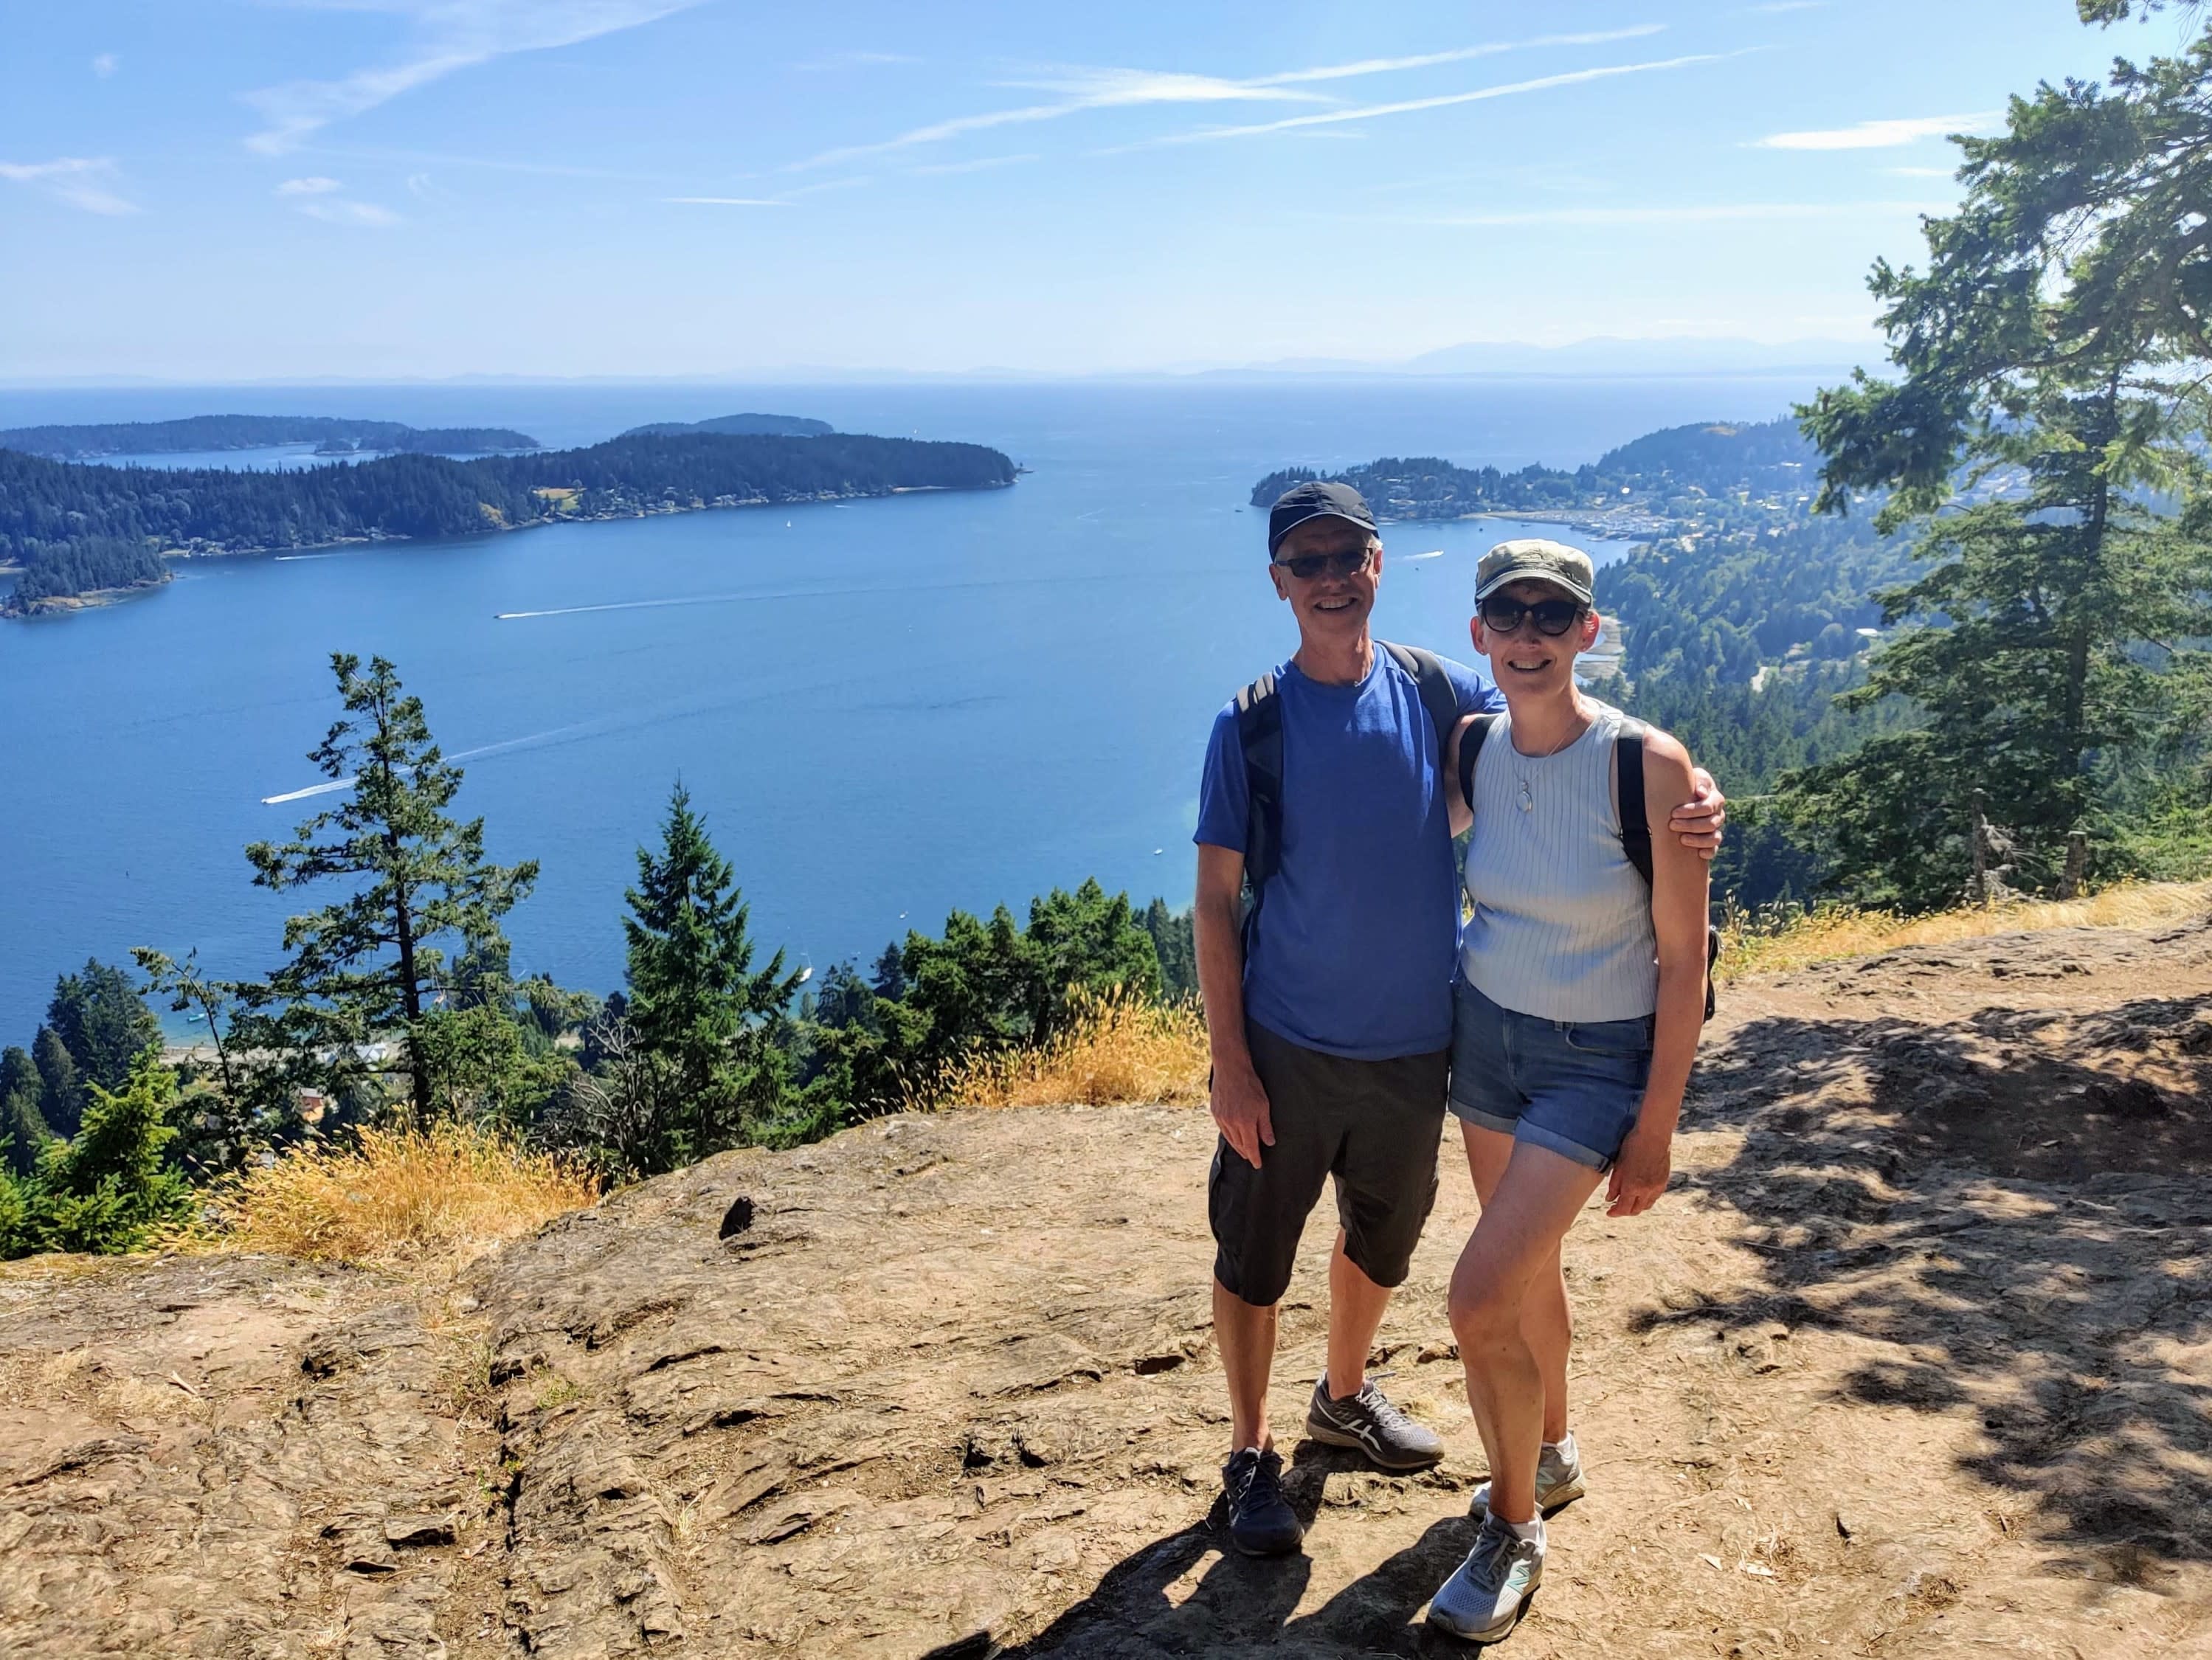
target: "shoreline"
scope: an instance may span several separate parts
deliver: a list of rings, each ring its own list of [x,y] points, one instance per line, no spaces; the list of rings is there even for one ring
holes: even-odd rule
[[[520,524],[490,523],[475,535],[514,534],[562,524],[589,524],[719,510],[830,504],[844,502],[887,499],[906,494],[976,492],[1013,488],[1013,480],[1006,483],[969,485],[887,486],[880,489],[815,493],[777,501],[766,497],[690,502],[681,505],[660,504],[588,514],[559,512]],[[423,540],[461,540],[460,536],[431,538],[374,533],[315,543],[241,548],[173,548],[161,550],[156,556],[166,562],[285,556],[327,550]],[[20,605],[13,603],[13,595],[0,596],[0,621],[27,620],[39,616],[105,607],[174,581],[173,573],[166,573],[161,580],[67,595],[47,596]],[[0,565],[0,572],[21,572],[26,567]]]

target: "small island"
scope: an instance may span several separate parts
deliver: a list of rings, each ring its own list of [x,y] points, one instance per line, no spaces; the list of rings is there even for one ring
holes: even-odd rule
[[[629,429],[620,437],[665,436],[689,434],[709,434],[738,436],[773,435],[777,436],[811,437],[832,435],[836,429],[828,423],[808,417],[750,412],[711,418],[695,423],[655,423]]]
[[[358,451],[467,455],[539,448],[538,440],[513,429],[493,428],[415,428],[392,422],[320,417],[230,415],[193,417],[160,422],[38,426],[0,430],[0,447],[63,460],[97,459],[102,456],[209,453],[315,443],[318,454],[350,454]]]
[[[1291,485],[1324,477],[1352,484],[1365,497],[1380,520],[1449,520],[1494,514],[1547,519],[1611,536],[1636,537],[1662,533],[1680,520],[1701,518],[1725,502],[1762,502],[1778,511],[1809,501],[1818,457],[1792,420],[1754,423],[1708,423],[1671,428],[1644,435],[1571,471],[1534,465],[1508,473],[1495,467],[1461,468],[1437,458],[1387,458],[1326,475],[1304,467],[1271,472],[1253,488],[1251,504],[1265,508]]]
[[[803,437],[683,432],[671,436],[625,436],[584,448],[490,455],[460,462],[440,455],[404,453],[357,463],[286,471],[173,470],[66,463],[0,447],[0,562],[21,570],[0,616],[69,608],[167,581],[167,558],[271,552],[387,539],[456,537],[574,520],[599,520],[720,508],[842,500],[927,490],[999,489],[1012,484],[1018,469],[1005,453],[980,445],[848,435]]]

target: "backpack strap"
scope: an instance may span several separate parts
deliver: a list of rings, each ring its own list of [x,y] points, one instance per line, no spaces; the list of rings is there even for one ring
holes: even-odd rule
[[[1615,785],[1620,812],[1621,841],[1626,856],[1649,885],[1652,881],[1653,855],[1644,775],[1644,739],[1647,727],[1633,718],[1624,720],[1615,743]],[[1718,928],[1708,922],[1704,1017],[1709,1021],[1717,1011],[1717,1000],[1713,972],[1722,946]]]
[[[1415,681],[1419,696],[1437,735],[1439,763],[1443,758],[1449,737],[1460,717],[1458,694],[1440,657],[1423,649],[1386,642],[1375,642]]]
[[[1629,717],[1622,721],[1614,745],[1615,790],[1620,827],[1620,838],[1626,858],[1649,886],[1652,880],[1653,858],[1646,800],[1644,765],[1644,739],[1647,728],[1644,722]]]
[[[1472,813],[1474,801],[1473,788],[1477,763],[1482,750],[1501,716],[1493,712],[1476,715],[1462,737],[1457,763],[1457,773],[1462,800]]]
[[[1279,867],[1282,831],[1284,751],[1281,704],[1275,675],[1271,670],[1238,692],[1236,700],[1237,733],[1244,763],[1248,793],[1244,879],[1249,897],[1243,924],[1246,950],[1267,881]]]

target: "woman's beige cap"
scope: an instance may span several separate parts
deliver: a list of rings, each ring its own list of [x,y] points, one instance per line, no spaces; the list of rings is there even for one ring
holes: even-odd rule
[[[1561,588],[1585,606],[1594,603],[1594,564],[1587,552],[1563,543],[1544,538],[1520,538],[1500,543],[1483,556],[1478,564],[1478,585],[1474,597],[1476,605],[1504,586],[1516,581],[1540,581]]]

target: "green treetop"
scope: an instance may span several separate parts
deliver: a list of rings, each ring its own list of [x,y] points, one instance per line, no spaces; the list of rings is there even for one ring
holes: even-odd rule
[[[1800,411],[1824,455],[1822,506],[1840,510],[1856,492],[1887,491],[1883,525],[1917,523],[1923,575],[1881,596],[1886,621],[1912,625],[1875,654],[1867,684],[1845,702],[1903,696],[1925,722],[1785,781],[1790,812],[1826,842],[1841,881],[1861,898],[1928,907],[1965,891],[1980,814],[1997,828],[1984,851],[2009,860],[2015,885],[2046,889],[2058,881],[2069,830],[2108,839],[2111,792],[2120,770],[2188,706],[2206,661],[2188,642],[2212,632],[2212,510],[2202,457],[2206,308],[2212,304],[2212,234],[2202,212],[2212,173],[2212,34],[2180,58],[2116,67],[2110,91],[2075,83],[2013,100],[2005,135],[1962,141],[1966,197],[1956,216],[1926,221],[1927,270],[1877,265],[1871,278],[1900,379],[1883,382],[1861,374]]]
[[[397,1040],[405,1049],[416,1116],[429,1116],[443,1094],[422,1025],[441,990],[445,954],[435,940],[499,940],[501,918],[529,891],[538,872],[535,860],[502,866],[484,858],[483,819],[459,821],[448,813],[464,776],[433,741],[419,698],[404,695],[392,664],[376,657],[363,675],[358,657],[339,652],[331,660],[345,711],[310,757],[327,778],[347,787],[341,802],[301,825],[293,842],[249,846],[257,885],[281,891],[325,880],[354,885],[346,897],[287,921],[283,942],[291,958],[258,992],[278,1012],[255,1022],[248,1043],[317,1059],[338,1083],[360,1072],[362,1045]]]

